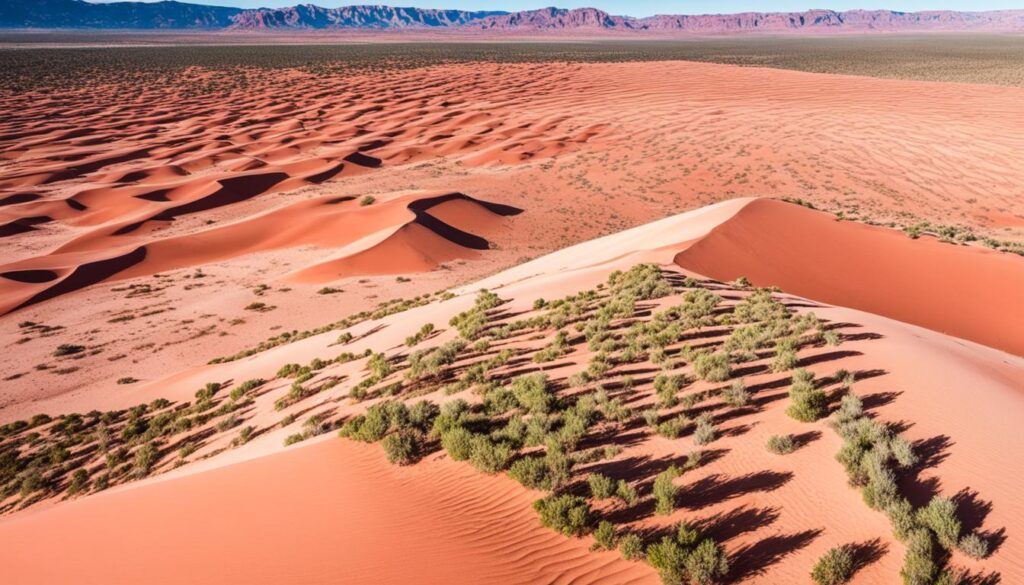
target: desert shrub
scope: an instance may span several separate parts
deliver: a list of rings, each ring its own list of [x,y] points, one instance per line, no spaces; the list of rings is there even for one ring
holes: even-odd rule
[[[416,403],[409,408],[408,421],[412,426],[425,433],[431,429],[434,421],[440,413],[440,408],[433,402],[427,400],[423,400]]]
[[[656,513],[663,515],[670,515],[675,509],[676,500],[678,489],[674,482],[679,475],[679,471],[674,465],[657,475],[653,487],[653,491],[656,503]]]
[[[723,402],[729,406],[736,408],[743,407],[749,404],[751,398],[742,379],[737,379],[727,388],[722,390],[722,396]]]
[[[706,414],[701,416],[697,419],[693,437],[696,444],[701,446],[706,445],[712,442],[717,438],[718,432],[717,427],[714,425],[710,416]]]
[[[392,369],[391,365],[384,353],[375,353],[370,356],[366,366],[377,380],[381,380],[386,377],[391,373]]]
[[[615,489],[615,482],[610,478],[599,473],[595,473],[588,476],[587,480],[592,497],[598,500],[603,500],[612,497]]]
[[[586,533],[589,529],[591,521],[591,513],[590,506],[583,497],[568,495],[552,495],[534,502],[533,506],[539,515],[543,525],[567,536],[580,536]]]
[[[685,428],[689,426],[690,422],[683,414],[679,416],[672,418],[658,424],[655,429],[658,434],[669,439],[675,439],[679,437]]]
[[[904,564],[900,573],[905,585],[931,585],[939,572],[934,559],[934,543],[932,535],[927,529],[920,528],[912,531],[907,540]]]
[[[158,453],[156,447],[151,443],[146,443],[136,451],[134,461],[134,470],[136,477],[141,478],[147,476],[151,471],[158,458]]]
[[[630,533],[621,538],[619,544],[619,549],[624,559],[632,561],[638,560],[644,557],[644,553],[642,541],[638,535]]]
[[[778,349],[772,363],[771,367],[773,372],[779,373],[791,370],[798,364],[798,358],[796,350],[788,347],[783,347]]]
[[[717,352],[713,353],[702,353],[697,356],[693,364],[695,374],[704,380],[711,382],[721,382],[728,379],[731,373],[728,353],[723,352]]]
[[[769,438],[766,444],[766,449],[770,452],[777,454],[785,454],[792,453],[796,448],[795,442],[792,435],[774,435]]]
[[[472,439],[469,462],[477,469],[486,473],[496,473],[505,469],[508,465],[513,453],[511,447],[504,443],[495,442],[485,435],[475,435]]]
[[[659,541],[648,546],[645,552],[649,564],[658,571],[662,581],[665,585],[678,585],[684,582],[686,571],[687,550],[670,536],[665,536]]]
[[[549,489],[550,483],[548,472],[548,467],[543,457],[527,456],[514,461],[509,468],[509,476],[524,486],[531,489]]]
[[[593,533],[595,542],[594,549],[613,550],[616,548],[618,539],[616,529],[614,524],[606,520],[601,520]]]
[[[935,535],[940,545],[947,550],[951,551],[956,548],[959,542],[961,529],[961,523],[956,517],[956,504],[948,498],[935,496],[926,507],[917,510],[917,519],[919,524],[931,530]]]
[[[401,429],[385,437],[382,444],[388,459],[392,464],[403,465],[409,465],[418,461],[422,455],[423,443],[423,432],[413,429]]]
[[[511,384],[512,391],[522,407],[533,413],[547,414],[555,402],[555,398],[548,388],[547,376],[543,373],[517,377]]]
[[[786,412],[793,418],[802,422],[813,422],[825,416],[827,409],[827,397],[824,392],[816,388],[813,380],[814,374],[801,368],[793,374],[793,382],[789,391],[789,395],[791,402]]]
[[[77,494],[88,489],[89,481],[89,473],[84,469],[79,469],[75,470],[71,477],[68,488],[68,493],[71,495]]]
[[[624,503],[631,506],[636,504],[639,499],[636,489],[623,479],[619,479],[616,485],[615,496],[618,498]]]
[[[894,536],[901,541],[906,541],[917,526],[913,507],[906,498],[899,497],[888,503],[884,510],[893,528]]]
[[[460,461],[468,460],[472,454],[474,434],[461,426],[456,426],[444,432],[441,436],[441,443],[442,447],[453,460]]]
[[[139,380],[135,378],[129,376],[120,378],[115,382],[119,385],[123,385],[132,384]]]
[[[971,558],[980,560],[988,557],[989,553],[989,547],[987,542],[974,533],[970,533],[961,538],[958,544],[959,550],[966,555]]]
[[[823,555],[814,566],[811,573],[812,580],[818,585],[841,585],[847,583],[852,576],[854,569],[853,557],[848,547],[842,546],[830,550]]]
[[[677,394],[682,385],[682,378],[678,376],[663,374],[658,374],[654,380],[654,387],[658,397],[660,406],[666,408],[671,408],[678,405]]]
[[[568,335],[566,331],[561,330],[556,333],[555,339],[548,345],[534,354],[533,361],[537,363],[543,363],[552,361],[564,355],[569,352]]]
[[[376,198],[370,195],[365,195],[360,201],[360,206],[367,206],[371,205],[376,202]]]
[[[409,370],[407,374],[408,379],[435,378],[440,377],[448,366],[454,363],[467,345],[466,340],[457,339],[448,342],[436,348],[413,352],[409,357]]]
[[[303,433],[294,433],[287,436],[283,442],[284,446],[289,446],[303,441],[308,437]]]
[[[687,575],[691,583],[695,585],[709,585],[717,583],[727,575],[729,566],[727,557],[722,547],[712,539],[704,539],[687,555],[684,564]]]

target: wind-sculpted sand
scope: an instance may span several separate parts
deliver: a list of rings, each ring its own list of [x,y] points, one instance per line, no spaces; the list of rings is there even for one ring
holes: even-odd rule
[[[688,253],[720,238],[734,221],[741,227],[766,213],[790,228],[812,228],[823,214],[785,203],[738,199],[565,249],[458,290],[453,298],[354,326],[352,341],[339,343],[336,330],[264,351],[246,359],[186,370],[115,396],[86,392],[70,402],[35,405],[40,410],[118,409],[164,397],[178,406],[206,381],[220,380],[233,387],[255,376],[269,380],[242,411],[243,423],[260,429],[243,447],[228,444],[235,431],[200,431],[200,446],[178,470],[169,453],[154,479],[66,503],[50,502],[0,521],[0,558],[18,583],[46,583],[74,578],[82,582],[214,582],[241,579],[259,584],[289,578],[316,583],[352,579],[367,582],[471,580],[475,582],[658,582],[649,566],[625,561],[615,553],[587,551],[592,539],[568,539],[542,528],[528,506],[538,494],[502,477],[489,477],[439,452],[410,467],[390,467],[377,448],[334,438],[315,439],[309,446],[281,447],[283,439],[300,425],[277,422],[290,414],[344,421],[385,397],[359,401],[344,397],[367,374],[362,360],[322,366],[304,386],[335,382],[280,409],[270,405],[290,395],[279,366],[348,351],[360,356],[365,347],[393,356],[398,368],[410,351],[402,340],[426,323],[443,324],[425,343],[434,348],[459,336],[445,325],[450,317],[471,307],[476,289],[485,285],[509,303],[493,314],[497,325],[532,316],[536,297],[550,299],[594,287],[615,270],[654,261],[678,284]],[[745,409],[698,403],[717,421],[721,438],[702,448],[689,433],[672,440],[636,426],[606,422],[582,448],[620,447],[609,459],[580,464],[573,472],[580,482],[591,472],[634,481],[646,499],[653,476],[672,463],[682,464],[690,451],[702,451],[701,463],[680,479],[679,509],[668,517],[649,515],[649,503],[630,508],[604,503],[601,513],[652,539],[683,518],[723,543],[731,558],[730,580],[754,584],[804,580],[813,562],[830,547],[847,544],[859,551],[855,583],[890,583],[896,578],[904,551],[883,514],[868,510],[834,458],[841,442],[824,421],[800,424],[784,414],[791,373],[771,370],[771,352],[735,366],[754,399]],[[1024,360],[1000,351],[867,313],[785,294],[778,297],[801,314],[813,311],[843,342],[839,349],[815,342],[800,348],[800,366],[812,370],[833,393],[841,370],[853,373],[855,390],[875,418],[900,423],[921,461],[900,485],[916,507],[938,494],[956,497],[965,529],[985,534],[996,549],[991,558],[976,562],[956,552],[952,562],[980,578],[998,576],[1010,583],[1020,578],[1022,551],[1014,536],[1024,520],[1016,486],[1022,480],[1013,461],[1020,440],[1016,422],[1024,413],[1020,381]],[[637,389],[627,404],[638,410],[647,407],[654,368],[645,362],[615,366],[605,379],[614,393],[622,376],[632,376]],[[584,368],[595,354],[583,343],[541,370],[559,381]],[[547,344],[529,331],[501,341],[482,355],[470,350],[455,361],[459,371],[502,348],[535,349]],[[471,391],[451,393],[407,381],[410,401],[476,399]],[[901,249],[875,228],[830,222],[835,230],[855,229],[865,244]],[[799,438],[797,452],[782,457],[765,451],[767,436],[789,433]],[[751,290],[715,281],[701,283],[731,304],[747,298]],[[77,537],[100,519],[120,529],[108,538],[83,541]],[[716,346],[728,332],[713,326],[683,342]],[[539,369],[528,360],[511,362],[495,380]],[[54,545],[73,550],[61,564],[37,561]],[[975,253],[946,245],[923,248],[925,255]],[[640,308],[640,319],[679,300],[671,298]],[[721,385],[696,380],[684,391],[698,394]],[[124,553],[126,560],[111,567],[100,549]],[[889,287],[893,297],[916,292],[898,280]],[[185,559],[176,558],[181,541],[195,548]],[[726,248],[717,259],[728,261],[733,253]]]
[[[638,490],[640,502],[594,501],[595,513],[653,543],[684,518],[722,545],[732,560],[728,580],[746,583],[804,582],[814,561],[835,545],[853,546],[858,567],[852,583],[895,583],[906,548],[883,513],[869,509],[835,457],[843,442],[825,420],[801,424],[785,414],[796,366],[812,372],[834,411],[847,391],[861,396],[867,415],[906,439],[919,459],[899,474],[899,492],[917,509],[939,494],[954,497],[964,533],[977,533],[993,554],[979,561],[954,550],[947,561],[979,582],[1024,581],[1019,423],[1024,415],[1024,337],[1014,316],[1024,314],[1022,257],[969,242],[910,237],[896,228],[926,220],[1012,241],[1024,234],[1022,89],[870,79],[676,62],[607,64],[464,64],[334,75],[258,68],[226,79],[197,67],[141,89],[117,80],[61,93],[0,95],[8,119],[0,120],[0,426],[0,450],[26,456],[0,462],[15,477],[0,498],[0,565],[13,583],[139,583],[304,582],[657,583],[651,566],[590,549],[594,537],[566,538],[541,526],[529,503],[545,494],[451,458],[433,436],[422,462],[393,468],[376,446],[326,436],[384,401],[468,401],[483,417],[485,396],[520,376],[544,371],[562,408],[601,391],[634,414],[621,421],[604,411],[580,441],[566,493],[586,495],[592,472],[623,479]],[[610,323],[611,349],[588,341],[597,311],[616,302],[614,273],[648,263],[671,294],[632,299]],[[743,349],[727,344],[747,324],[736,309],[759,294],[751,286],[771,287],[785,336]],[[656,317],[684,322],[658,358],[651,347],[627,359],[617,341]],[[696,375],[696,355],[730,351],[731,377],[744,382],[751,402],[736,408],[721,398],[728,384]],[[653,478],[673,464],[683,466],[677,510],[653,514]],[[652,426],[640,414],[658,404],[654,378],[662,371],[684,376],[684,404],[661,408]],[[413,356],[465,337],[440,374],[414,376]],[[714,310],[689,322],[671,313],[707,293],[718,298]],[[712,444],[698,445],[690,423],[705,414],[719,432]],[[781,457],[764,449],[768,436],[794,435],[796,451]],[[550,361],[535,357],[555,342],[558,329],[569,339]],[[788,369],[774,364],[787,342],[800,352]],[[474,314],[480,288],[497,294],[496,304]],[[677,436],[657,430],[676,416],[690,421]],[[479,331],[464,332],[463,311],[483,320]],[[541,444],[517,447],[516,459],[549,449]],[[777,200],[794,197],[843,216]],[[74,470],[88,470],[88,488],[75,483]],[[600,379],[579,378],[597,362]]]

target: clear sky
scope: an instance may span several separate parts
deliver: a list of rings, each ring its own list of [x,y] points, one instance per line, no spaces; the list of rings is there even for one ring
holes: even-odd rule
[[[489,0],[407,0],[391,1],[371,0],[360,1],[318,0],[184,0],[192,3],[249,8],[290,6],[301,3],[311,3],[326,7],[333,7],[360,3],[470,10],[502,10],[511,11],[532,9],[555,5],[563,8],[596,7],[614,14],[640,17],[655,14],[683,14],[728,13],[748,11],[799,11],[811,8],[828,8],[839,10],[858,8],[872,9],[879,8],[906,11],[941,9],[958,10],[988,10],[1024,8],[1024,0],[865,0],[861,3],[854,0],[751,0]]]

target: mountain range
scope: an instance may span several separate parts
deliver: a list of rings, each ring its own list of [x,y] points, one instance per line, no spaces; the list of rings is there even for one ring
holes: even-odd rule
[[[833,31],[1024,30],[1024,10],[977,12],[936,11],[904,12],[885,10],[817,11],[690,15],[659,15],[642,18],[612,15],[596,8],[561,9],[553,7],[520,12],[446,10],[366,5],[325,8],[310,4],[281,8],[244,9],[184,3],[175,1],[92,3],[81,0],[0,0],[0,28],[178,29],[249,30],[326,29],[452,29],[484,31],[650,31],[699,33]]]

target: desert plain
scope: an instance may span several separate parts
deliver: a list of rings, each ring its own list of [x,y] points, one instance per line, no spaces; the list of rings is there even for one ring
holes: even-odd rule
[[[932,582],[1013,583],[1024,581],[1021,421],[1024,417],[1024,85],[1011,66],[1021,41],[994,36],[1005,60],[956,54],[957,36],[890,37],[910,55],[948,42],[949,63],[895,69],[853,39],[814,41],[848,44],[849,71],[823,72],[810,52],[763,68],[720,46],[697,60],[693,44],[632,43],[448,45],[227,45],[150,47],[3,48],[5,90],[0,90],[0,411],[0,565],[12,583],[440,583],[673,583],[672,547],[686,547],[679,523],[700,534],[710,582],[804,582],[820,557],[838,546],[854,559],[853,583],[892,583],[924,557]],[[763,47],[792,52],[791,40],[763,37]]]

